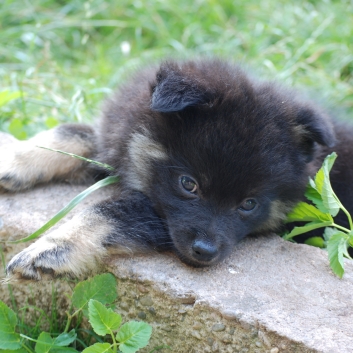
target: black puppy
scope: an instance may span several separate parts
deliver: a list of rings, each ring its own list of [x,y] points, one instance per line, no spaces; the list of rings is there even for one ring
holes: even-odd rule
[[[241,69],[219,60],[169,62],[162,64],[160,68],[142,71],[106,103],[99,126],[95,129],[89,126],[69,124],[41,133],[30,140],[11,145],[1,156],[0,173],[0,185],[5,189],[17,191],[54,179],[82,178],[89,168],[83,161],[35,148],[39,145],[63,150],[95,159],[113,166],[121,179],[117,195],[86,210],[59,228],[44,236],[12,259],[7,268],[8,275],[20,278],[40,279],[44,276],[72,275],[77,276],[94,271],[109,253],[130,254],[140,252],[172,250],[185,262],[194,266],[212,265],[220,261],[230,253],[237,242],[249,234],[269,232],[278,230],[289,211],[302,198],[309,175],[314,175],[326,155],[335,150],[339,156],[332,174],[334,188],[349,211],[353,212],[353,167],[344,164],[353,157],[353,131],[330,122],[329,117],[315,105],[272,83],[255,82],[249,79]]]

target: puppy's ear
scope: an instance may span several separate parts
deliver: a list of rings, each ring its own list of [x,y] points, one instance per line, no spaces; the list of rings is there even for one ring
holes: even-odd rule
[[[304,154],[306,162],[310,162],[314,159],[315,143],[329,147],[333,147],[336,141],[333,127],[327,115],[314,107],[309,106],[305,106],[298,109],[296,117],[296,125],[294,128],[294,132],[297,137],[298,146]]]
[[[332,147],[335,145],[336,140],[333,126],[328,116],[323,112],[315,108],[308,106],[299,108],[297,115],[297,119],[298,127],[300,127],[303,132],[303,137],[310,140],[318,143],[325,146]]]
[[[191,75],[186,74],[181,72],[176,65],[170,64],[165,64],[159,70],[156,77],[156,83],[152,87],[151,109],[160,112],[175,112],[180,111],[188,107],[207,103],[209,100],[206,94],[206,90],[201,87],[200,83],[192,79]]]

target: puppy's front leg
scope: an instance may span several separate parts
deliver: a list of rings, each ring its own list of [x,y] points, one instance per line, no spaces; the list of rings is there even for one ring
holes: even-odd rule
[[[83,211],[61,227],[44,236],[14,257],[7,266],[7,274],[9,278],[41,280],[47,278],[66,276],[77,277],[97,272],[101,267],[105,258],[111,253],[134,255],[132,254],[168,249],[171,243],[169,236],[164,227],[163,222],[155,213],[148,198],[138,192],[133,192],[118,200],[107,200]]]
[[[0,187],[12,191],[17,191],[27,189],[39,183],[48,182],[54,179],[66,180],[67,179],[84,181],[90,177],[89,172],[85,169],[86,163],[79,159],[74,158],[58,153],[39,148],[41,146],[61,150],[79,155],[85,157],[91,157],[95,152],[95,135],[94,131],[90,126],[82,124],[64,124],[53,129],[41,132],[32,138],[26,141],[19,141],[15,139],[8,140],[8,143],[0,143]]]

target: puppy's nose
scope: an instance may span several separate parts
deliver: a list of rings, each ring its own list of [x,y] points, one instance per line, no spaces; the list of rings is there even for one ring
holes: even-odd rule
[[[192,245],[193,255],[194,258],[200,261],[210,261],[216,257],[218,253],[218,249],[215,245],[210,242],[203,240],[196,239]]]

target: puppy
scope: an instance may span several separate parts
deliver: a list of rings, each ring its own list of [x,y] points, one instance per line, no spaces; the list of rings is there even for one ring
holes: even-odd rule
[[[326,155],[335,150],[339,156],[332,173],[332,182],[336,192],[349,211],[353,211],[352,187],[353,183],[352,149],[353,129],[332,122],[327,114],[312,103],[273,83],[252,81],[239,67],[219,60],[202,60],[182,62],[165,62],[158,68],[150,68],[139,73],[118,91],[106,104],[98,126],[94,128],[85,125],[69,124],[39,134],[28,141],[14,143],[1,155],[0,174],[0,186],[11,191],[19,191],[40,183],[56,179],[84,178],[90,168],[80,160],[36,148],[37,145],[63,150],[94,159],[111,165],[120,177],[119,192],[107,200],[87,209],[59,228],[41,238],[13,258],[7,266],[7,275],[15,278],[40,280],[49,276],[81,276],[97,270],[105,257],[112,253],[128,255],[153,251],[174,251],[185,263],[195,266],[213,265],[225,258],[239,241],[250,234],[279,231],[286,215],[303,196],[308,177],[314,175]]]

